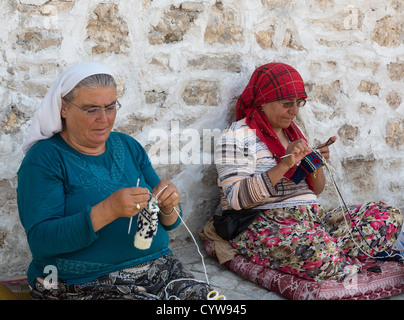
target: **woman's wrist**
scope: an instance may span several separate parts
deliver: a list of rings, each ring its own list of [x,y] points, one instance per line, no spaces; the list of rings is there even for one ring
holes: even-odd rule
[[[316,179],[317,178],[317,174],[320,173],[322,173],[322,169],[320,165],[319,167],[317,167],[315,171],[310,173],[311,176]]]
[[[172,215],[175,210],[175,207],[173,207],[171,211],[167,210],[167,212],[164,212],[160,207],[160,213],[164,216],[168,217]],[[170,213],[167,213],[168,212]]]
[[[284,161],[282,161],[267,171],[267,174],[273,186],[275,186],[283,177],[290,169],[292,167],[289,167],[287,163],[284,163]]]
[[[175,206],[170,210],[167,209],[169,208],[163,208],[168,210],[166,210],[163,211],[161,207],[160,209],[160,213],[159,217],[162,224],[166,226],[169,226],[175,223],[179,217],[180,213],[180,210],[178,206]]]
[[[291,163],[287,162],[289,161],[283,160],[282,161],[278,163],[278,166],[282,168],[285,173],[289,171],[290,169],[294,167],[295,164]]]
[[[102,201],[91,208],[90,215],[90,216],[94,231],[96,232],[102,228],[116,219],[110,211],[105,203],[105,201]]]

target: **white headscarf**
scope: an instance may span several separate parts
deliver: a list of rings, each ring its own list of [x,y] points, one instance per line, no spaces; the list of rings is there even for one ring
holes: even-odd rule
[[[92,75],[99,74],[108,74],[113,76],[109,69],[97,63],[91,62],[83,62],[72,66],[63,72],[54,82],[36,111],[33,118],[29,134],[22,147],[25,154],[37,141],[49,138],[62,130],[61,111],[62,100],[61,98],[67,94],[82,80]]]

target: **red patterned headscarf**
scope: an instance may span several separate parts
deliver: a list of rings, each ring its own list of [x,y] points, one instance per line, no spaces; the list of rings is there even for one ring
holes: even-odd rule
[[[237,120],[245,118],[248,125],[251,129],[255,129],[257,135],[268,147],[273,154],[278,164],[281,160],[281,156],[285,155],[286,150],[273,130],[267,117],[260,106],[267,103],[275,101],[293,99],[307,99],[303,81],[299,73],[289,65],[281,63],[269,63],[258,68],[254,71],[248,84],[238,100],[236,107]],[[292,122],[288,128],[284,130],[291,142],[302,138],[305,139],[298,127]],[[289,179],[297,169],[296,165],[284,175]],[[309,174],[306,179],[310,187],[313,188]]]

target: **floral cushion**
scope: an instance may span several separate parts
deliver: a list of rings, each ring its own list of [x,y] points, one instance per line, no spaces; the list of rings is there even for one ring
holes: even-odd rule
[[[236,255],[232,260],[225,263],[224,266],[244,278],[281,295],[286,298],[294,300],[371,300],[384,298],[395,295],[400,294],[404,292],[404,264],[396,261],[386,261],[380,267],[382,272],[378,273],[367,271],[369,267],[375,266],[375,261],[371,259],[364,261],[363,267],[363,271],[350,279],[340,282],[332,280],[321,282],[316,282],[308,280],[261,266],[250,261],[240,255]],[[209,255],[216,259],[216,256],[212,248],[212,244],[209,239],[205,239],[204,245],[206,250]]]

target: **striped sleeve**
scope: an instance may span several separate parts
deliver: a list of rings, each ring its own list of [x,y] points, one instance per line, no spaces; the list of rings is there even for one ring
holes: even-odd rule
[[[283,196],[285,191],[282,184],[273,186],[267,174],[267,170],[276,165],[276,163],[266,146],[262,144],[256,136],[254,131],[247,126],[236,122],[227,130],[223,132],[216,145],[215,152],[215,161],[218,174],[218,179],[219,187],[223,188],[223,194],[232,208],[238,210],[253,207],[268,202],[269,198]]]

